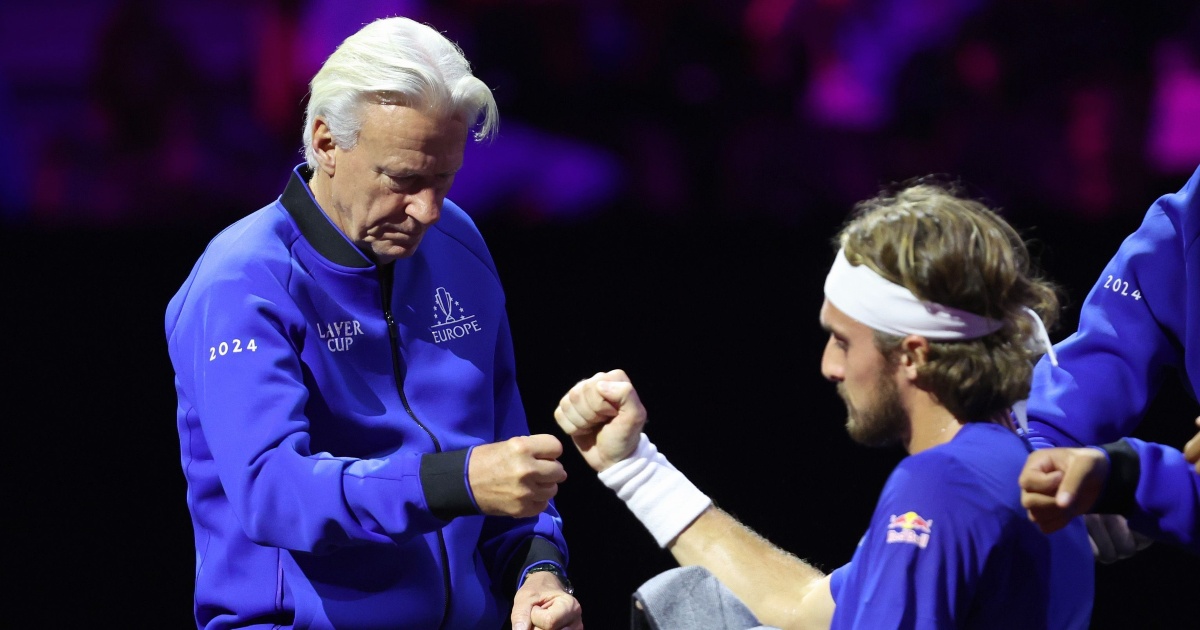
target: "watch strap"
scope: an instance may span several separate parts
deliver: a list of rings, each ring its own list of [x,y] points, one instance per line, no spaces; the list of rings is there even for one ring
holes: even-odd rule
[[[523,584],[530,574],[541,572],[548,572],[556,576],[563,588],[564,592],[573,595],[574,591],[573,585],[562,568],[557,564],[550,562],[543,562],[534,565],[526,569],[520,583]]]

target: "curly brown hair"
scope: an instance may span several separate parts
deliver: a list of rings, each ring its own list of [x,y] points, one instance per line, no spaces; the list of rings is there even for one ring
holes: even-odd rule
[[[856,204],[850,219],[834,239],[853,265],[865,264],[883,277],[910,290],[919,299],[956,308],[1004,322],[999,330],[978,339],[929,342],[927,361],[919,370],[917,384],[932,393],[942,405],[962,421],[1003,421],[1014,402],[1028,397],[1034,362],[1044,350],[1036,341],[1037,325],[1022,308],[1027,307],[1039,314],[1048,329],[1056,323],[1059,309],[1059,287],[1041,277],[1034,268],[1026,242],[1011,225],[983,202],[966,197],[956,185],[924,178],[908,181]],[[898,336],[876,332],[875,345],[891,359],[901,351]]]

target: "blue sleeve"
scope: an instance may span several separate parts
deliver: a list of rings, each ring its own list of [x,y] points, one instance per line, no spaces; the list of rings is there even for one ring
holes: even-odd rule
[[[1094,511],[1119,513],[1127,517],[1132,528],[1154,538],[1183,546],[1195,553],[1200,552],[1200,477],[1177,449],[1132,438],[1126,438],[1103,446],[1110,460],[1110,472],[1103,496]]]
[[[1031,440],[1036,447],[1104,444],[1129,435],[1137,428],[1167,372],[1184,368],[1185,345],[1200,346],[1200,277],[1200,249],[1194,247],[1200,220],[1200,203],[1197,199],[1200,177],[1199,169],[1178,193],[1161,196],[1149,210],[1139,228],[1125,240],[1100,275],[1081,307],[1078,330],[1055,346],[1059,365],[1055,367],[1044,357],[1036,367],[1028,407]],[[1192,348],[1186,362],[1193,380],[1200,378],[1200,347]]]

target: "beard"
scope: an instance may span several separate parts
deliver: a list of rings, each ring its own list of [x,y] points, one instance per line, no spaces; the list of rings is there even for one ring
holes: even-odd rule
[[[849,435],[855,442],[872,447],[890,446],[901,442],[908,431],[908,419],[900,403],[898,388],[888,373],[881,373],[875,387],[875,395],[868,405],[861,407],[856,407],[851,404],[843,383],[836,384],[838,393],[845,403],[847,410],[846,428]]]

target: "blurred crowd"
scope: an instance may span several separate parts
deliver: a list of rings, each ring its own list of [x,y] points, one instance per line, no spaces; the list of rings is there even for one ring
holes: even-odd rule
[[[342,38],[373,18],[401,13],[431,23],[459,43],[501,103],[501,135],[492,145],[472,147],[452,197],[477,216],[499,212],[530,221],[562,220],[612,209],[693,218],[797,220],[812,212],[840,211],[889,181],[932,172],[956,174],[1003,206],[1051,209],[1083,219],[1144,210],[1147,199],[1182,182],[1200,160],[1200,5],[1190,0],[1142,3],[1095,0],[565,0],[366,0],[348,3],[334,0],[44,0],[14,9],[6,22],[0,64],[0,115],[18,123],[19,158],[0,174],[0,216],[7,221],[38,224],[137,225],[228,218],[259,208],[278,194],[290,167],[301,161],[299,146],[307,79]]]

